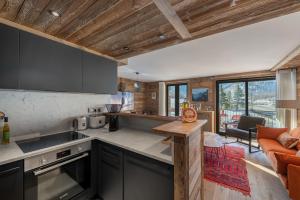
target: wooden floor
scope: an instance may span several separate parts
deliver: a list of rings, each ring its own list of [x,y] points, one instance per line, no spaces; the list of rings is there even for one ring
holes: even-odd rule
[[[204,185],[204,199],[207,200],[289,200],[287,192],[276,175],[276,174],[272,169],[265,155],[261,152],[249,154],[247,146],[238,143],[234,143],[229,145],[239,146],[245,148],[247,167],[248,175],[251,191],[251,197],[245,196],[241,193],[236,191],[225,188],[215,183],[205,180]]]

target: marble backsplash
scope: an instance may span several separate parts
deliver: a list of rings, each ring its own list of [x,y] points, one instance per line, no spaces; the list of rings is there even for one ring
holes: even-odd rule
[[[86,115],[89,107],[101,106],[111,101],[111,95],[83,94],[64,93],[46,92],[24,91],[0,90],[0,111],[3,111],[8,117],[12,136],[18,136],[27,134],[38,133],[44,134],[54,132],[69,130],[72,124],[72,119],[77,116]],[[1,128],[3,123],[1,120],[0,124]]]

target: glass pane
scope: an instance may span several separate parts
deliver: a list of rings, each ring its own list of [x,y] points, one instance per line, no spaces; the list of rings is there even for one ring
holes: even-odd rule
[[[223,83],[219,84],[219,131],[224,132],[225,130],[225,123],[229,124],[229,126],[234,127],[236,127],[239,120],[240,116],[246,114],[245,101],[245,82],[236,82],[232,83]]]
[[[168,86],[168,98],[167,96],[168,100],[168,116],[175,116],[175,86]]]
[[[267,80],[263,81],[252,81],[248,83],[248,104],[249,115],[252,116],[262,117],[265,118],[266,122],[266,126],[271,127],[276,127],[277,122],[276,117],[276,81],[274,80]]]
[[[180,85],[179,88],[179,116],[183,115],[182,114],[181,106],[180,106],[187,98],[187,85]]]

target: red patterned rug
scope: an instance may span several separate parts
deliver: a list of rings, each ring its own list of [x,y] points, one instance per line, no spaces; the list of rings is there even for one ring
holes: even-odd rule
[[[239,191],[246,195],[250,196],[250,192],[251,194],[249,183],[246,166],[246,162],[242,159],[245,158],[244,148],[231,146],[226,145],[226,152],[224,157],[224,151],[217,152],[213,149],[205,146],[205,162],[204,177],[208,180],[219,184],[223,186],[234,190]]]

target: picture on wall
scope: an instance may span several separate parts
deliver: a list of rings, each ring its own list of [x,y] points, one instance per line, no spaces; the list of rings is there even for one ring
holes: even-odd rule
[[[119,92],[115,95],[112,95],[111,98],[111,103],[114,104],[122,104],[122,96],[124,100],[124,103],[121,111],[130,111],[134,110],[134,93],[130,92]]]
[[[198,102],[201,101],[208,101],[208,88],[193,88],[192,91],[192,101]]]

